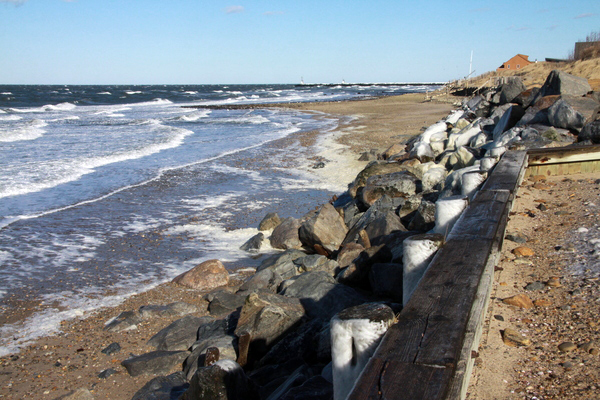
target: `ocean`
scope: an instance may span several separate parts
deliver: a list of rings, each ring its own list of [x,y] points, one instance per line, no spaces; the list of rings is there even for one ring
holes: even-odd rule
[[[302,146],[296,138],[304,132],[321,131],[320,141],[343,122],[333,116],[275,108],[224,109],[205,106],[345,100],[432,90],[434,85],[397,85],[201,85],[57,86],[0,85],[0,355],[11,353],[38,337],[58,331],[61,321],[83,316],[101,307],[115,306],[129,296],[152,288],[206,260],[218,258],[231,269],[257,266],[238,246],[255,234],[258,223],[267,212],[277,212],[283,217],[298,217],[345,189],[347,181],[331,181],[318,169],[314,169],[316,146],[323,150],[324,143],[311,147]]]

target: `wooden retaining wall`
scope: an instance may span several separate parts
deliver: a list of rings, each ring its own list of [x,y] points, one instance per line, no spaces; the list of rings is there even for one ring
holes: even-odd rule
[[[567,170],[587,171],[600,165],[600,146],[586,146],[586,148],[564,148],[506,152],[453,229],[445,244],[437,253],[414,293],[400,314],[397,323],[389,329],[355,386],[348,399],[355,400],[374,399],[405,400],[464,399],[474,361],[472,352],[477,350],[492,286],[494,268],[498,262],[510,210],[518,188],[525,175],[552,174]],[[564,165],[583,163],[585,166]],[[528,162],[531,166],[527,172]]]

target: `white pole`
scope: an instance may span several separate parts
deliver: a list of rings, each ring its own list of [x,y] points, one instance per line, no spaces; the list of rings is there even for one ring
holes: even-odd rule
[[[472,73],[472,69],[473,53],[473,49],[471,52],[470,62],[469,73],[469,77],[470,77]]]

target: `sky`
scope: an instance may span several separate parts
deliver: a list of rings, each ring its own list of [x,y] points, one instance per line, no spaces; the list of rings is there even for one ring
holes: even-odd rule
[[[588,34],[600,31],[600,0],[497,1],[399,0],[255,0],[0,0],[0,84],[232,84],[299,83],[302,78],[305,83],[413,82],[444,82],[494,70],[517,53],[528,55],[531,61],[567,57],[577,41],[584,40]]]

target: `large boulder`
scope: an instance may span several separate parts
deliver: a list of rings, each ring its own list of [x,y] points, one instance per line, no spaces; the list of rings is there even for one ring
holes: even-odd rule
[[[189,385],[187,380],[182,372],[177,372],[166,376],[161,376],[154,378],[147,383],[133,395],[132,400],[170,400],[174,398],[177,398],[188,389]]]
[[[524,109],[518,105],[514,105],[509,108],[506,111],[499,120],[494,128],[493,133],[493,138],[494,140],[506,131],[514,127],[523,116],[525,113]]]
[[[400,171],[398,172],[390,173],[383,175],[377,175],[369,177],[364,188],[363,188],[361,200],[362,200],[364,204],[371,205],[384,195],[388,195],[390,197],[399,197],[406,198],[416,193],[418,179],[414,174],[407,171]]]
[[[218,316],[228,314],[238,309],[244,304],[245,300],[245,296],[240,295],[224,290],[219,290],[221,291],[214,292],[207,295],[206,298],[209,302],[208,310],[211,315],[216,315]],[[273,271],[267,270],[265,270],[271,272]]]
[[[281,220],[277,213],[268,213],[260,222],[258,227],[259,231],[264,231],[271,230],[277,227],[281,222]]]
[[[365,230],[370,240],[371,244],[375,244],[381,236],[387,235],[395,231],[406,231],[406,229],[402,223],[399,216],[395,213],[391,211],[380,213],[366,226]]]
[[[274,294],[262,293],[258,294],[252,293],[247,298],[245,303],[242,308],[235,333],[238,337],[244,333],[249,333],[252,339],[251,343],[251,347],[255,353],[264,354],[269,347],[282,337],[282,335],[294,326],[299,323],[305,314],[305,311],[299,299]]]
[[[139,313],[142,319],[146,320],[149,319],[161,318],[177,316],[181,316],[207,310],[196,305],[183,302],[175,302],[165,305],[147,305],[139,307]]]
[[[584,126],[578,136],[578,141],[586,141],[588,140],[595,144],[600,144],[600,119],[590,123]]]
[[[272,269],[269,268],[258,271],[240,287],[238,294],[247,295],[252,292],[256,292],[262,289],[267,290],[273,293],[276,293],[279,286],[284,279],[281,275]],[[294,275],[291,274],[287,277],[295,276],[295,267],[292,265]]]
[[[241,250],[246,251],[252,253],[257,253],[260,249],[265,238],[264,233],[260,232],[252,237],[241,246],[240,247]]]
[[[562,95],[583,96],[592,90],[587,80],[587,79],[575,76],[559,70],[553,70],[548,76],[540,92],[541,92],[542,96],[553,95]]]
[[[154,375],[165,375],[175,369],[180,369],[181,365],[191,352],[185,351],[154,351],[137,356],[133,356],[121,362],[121,365],[126,369],[130,376],[134,377],[145,374]]]
[[[394,163],[382,162],[371,162],[358,174],[353,182],[349,187],[348,193],[353,197],[356,197],[358,190],[366,185],[368,179],[372,176],[378,175],[382,175],[395,172],[411,170],[411,167],[393,162]]]
[[[423,200],[420,205],[408,226],[410,230],[425,232],[430,230],[434,228],[435,222],[435,203]]]
[[[327,203],[321,207],[319,211],[303,223],[300,227],[298,232],[300,240],[304,246],[310,249],[314,249],[315,245],[319,245],[329,253],[336,251],[339,247],[344,239],[348,231],[343,219],[331,204]]]
[[[190,381],[190,388],[179,398],[182,400],[259,400],[257,389],[247,377],[240,365],[230,360],[220,360],[212,365],[198,369]]]
[[[271,247],[284,250],[291,249],[298,249],[303,247],[298,235],[298,230],[300,226],[300,222],[294,218],[290,217],[283,220],[273,231],[270,238]]]
[[[500,104],[512,103],[514,99],[527,89],[526,88],[522,81],[520,77],[511,77],[499,87],[499,98]]]
[[[307,255],[305,252],[295,249],[290,249],[282,253],[276,254],[264,260],[257,269],[258,272],[269,269],[278,274],[284,279],[287,279],[298,274],[294,262],[294,260]]]
[[[187,271],[173,279],[173,282],[179,285],[204,291],[211,290],[218,287],[225,286],[229,283],[229,274],[222,263],[218,260],[208,260]]]
[[[344,244],[341,248],[337,256],[337,261],[340,268],[345,268],[353,262],[353,260],[357,258],[365,249],[361,244],[350,242],[351,243]]]
[[[336,313],[348,307],[363,303],[366,299],[353,289],[345,285],[339,284],[328,274],[323,271],[311,271],[297,277],[292,284],[284,289],[280,294],[293,298],[299,298],[309,317],[316,318],[329,319]]]
[[[370,268],[369,279],[375,295],[385,297],[398,302],[402,302],[402,289],[403,285],[402,280],[403,272],[403,268],[402,264],[386,263],[377,263]]]
[[[333,398],[333,385],[324,378],[317,375],[307,380],[299,386],[293,387],[286,392],[280,399],[283,400],[329,400]]]
[[[577,97],[565,95],[551,106],[548,110],[548,118],[550,123],[554,126],[579,132],[586,123],[592,122],[598,111],[600,106],[595,100],[587,97]]]
[[[106,322],[104,329],[109,332],[120,332],[130,330],[137,329],[137,324],[141,322],[142,318],[139,312],[133,311],[126,311],[121,313],[115,317]]]
[[[157,350],[171,351],[180,350],[188,350],[197,338],[198,327],[207,321],[212,320],[212,317],[203,317],[187,316],[175,321],[160,331],[148,340],[148,345],[153,347]]]

